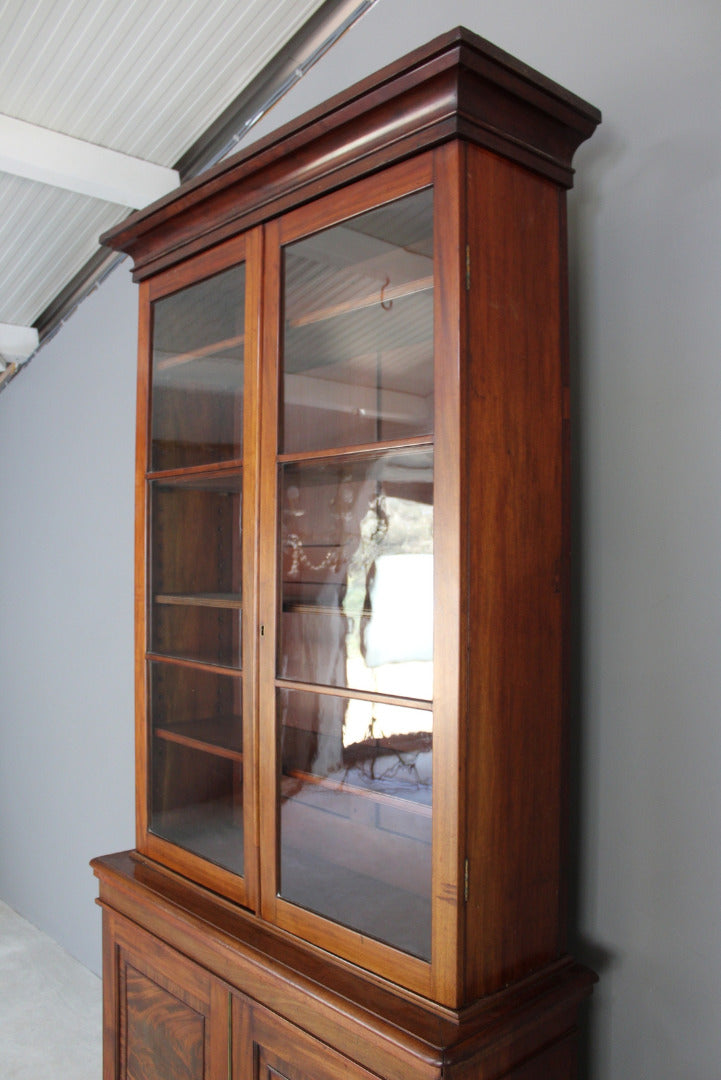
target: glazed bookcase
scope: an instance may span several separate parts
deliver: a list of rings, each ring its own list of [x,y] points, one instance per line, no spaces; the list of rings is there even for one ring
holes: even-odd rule
[[[595,109],[463,29],[431,43],[130,218],[104,240],[131,255],[140,287],[136,499],[136,629],[137,849],[94,860],[104,914],[105,1080],[282,1076],[561,1078],[575,1075],[577,1011],[595,977],[566,954],[564,942],[568,609],[568,387],[565,202],[574,151],[601,119]]]

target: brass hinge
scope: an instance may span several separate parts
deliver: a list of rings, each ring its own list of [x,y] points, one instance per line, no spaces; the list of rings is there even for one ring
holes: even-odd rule
[[[469,861],[466,857],[464,867],[464,902],[468,903],[469,895]]]
[[[470,291],[471,283],[471,266],[470,245],[466,245],[466,291]]]

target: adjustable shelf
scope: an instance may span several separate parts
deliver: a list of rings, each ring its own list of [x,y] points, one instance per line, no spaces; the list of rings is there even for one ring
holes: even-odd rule
[[[183,366],[197,360],[201,360],[216,357],[233,350],[240,350],[244,345],[245,339],[244,335],[237,335],[221,341],[211,343],[205,346],[194,349],[187,352],[173,355],[158,359],[155,366],[157,371],[163,372],[173,368]],[[237,357],[231,357],[228,359],[237,359]]]
[[[239,595],[232,593],[192,593],[190,594],[158,594],[153,597],[154,603],[170,606],[182,606],[216,608],[242,611],[242,599]]]
[[[241,718],[236,716],[185,723],[175,728],[159,726],[154,729],[154,736],[181,745],[238,761],[243,761],[242,742],[239,733],[241,729]]]

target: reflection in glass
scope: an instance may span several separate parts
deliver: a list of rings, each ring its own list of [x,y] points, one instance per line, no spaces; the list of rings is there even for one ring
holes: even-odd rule
[[[241,678],[179,665],[155,662],[149,665],[152,723],[150,828],[152,832],[236,873],[243,873],[243,795],[241,702],[242,684]]]
[[[280,858],[280,895],[289,901],[421,958],[430,959],[432,748],[432,715],[429,710],[347,699],[334,695],[282,689],[278,694],[278,713],[281,721]]]
[[[245,267],[241,264],[159,300],[153,304],[152,344],[151,453],[150,469],[155,471],[239,459],[242,446],[242,416]]]
[[[241,474],[233,473],[218,477],[194,477],[152,481],[150,485],[150,568],[151,572],[149,645],[152,653],[237,667],[241,661]]]
[[[283,401],[280,450],[287,453],[368,443],[428,434],[433,430],[433,205],[430,188],[374,210],[284,248],[284,330],[282,391]]]
[[[280,638],[278,675],[284,678],[428,700],[432,698],[433,664],[433,453],[427,448],[364,455],[350,459],[285,464],[280,466],[282,568]]]
[[[281,760],[278,813],[280,894],[285,900],[422,959],[430,960],[433,695],[434,300],[432,190],[427,189],[355,217],[284,248],[279,485],[280,600],[277,665],[277,703]]]

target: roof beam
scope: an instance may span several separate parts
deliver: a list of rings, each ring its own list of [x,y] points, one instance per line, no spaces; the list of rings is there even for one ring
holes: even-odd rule
[[[3,323],[0,323],[0,358],[9,361],[25,362],[38,347],[39,341],[38,330],[34,327]]]
[[[179,175],[177,171],[8,116],[0,114],[0,171],[26,178],[120,205],[138,209],[175,189],[179,183]]]

